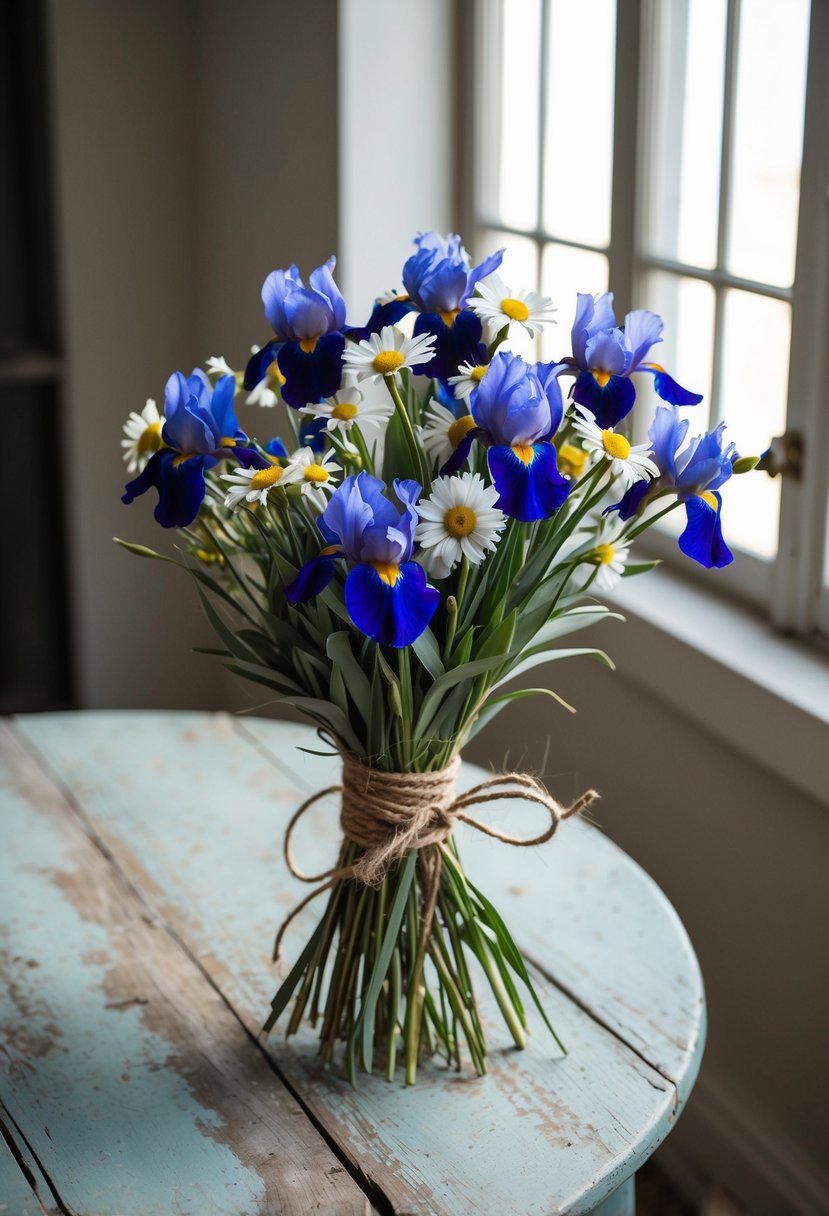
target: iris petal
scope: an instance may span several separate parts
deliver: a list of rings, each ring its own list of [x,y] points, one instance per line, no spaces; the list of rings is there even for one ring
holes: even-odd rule
[[[591,372],[581,371],[576,379],[573,394],[574,400],[588,409],[594,414],[597,425],[601,428],[609,428],[614,426],[630,412],[635,400],[635,387],[628,377],[612,375],[602,387]]]
[[[187,527],[195,518],[205,494],[204,468],[216,464],[215,459],[203,456],[194,456],[180,462],[176,452],[166,449],[154,454],[140,475],[126,486],[122,501],[128,504],[154,486],[158,492],[158,502],[154,512],[155,519],[163,527]]]
[[[428,625],[439,602],[439,592],[427,583],[425,572],[418,563],[411,561],[402,564],[393,586],[380,576],[372,565],[358,565],[349,573],[345,586],[346,607],[356,627],[376,642],[398,648],[409,645],[421,635]]]
[[[627,490],[620,502],[606,508],[603,514],[618,511],[620,520],[627,520],[636,515],[651,485],[650,480],[644,479],[636,482]]]
[[[257,352],[253,354],[247,363],[244,378],[244,389],[251,390],[257,386],[265,377],[268,368],[277,356],[283,344],[279,339],[273,339]]]
[[[706,568],[721,568],[733,562],[733,555],[724,541],[721,525],[721,496],[714,492],[717,503],[716,510],[698,496],[691,497],[686,502],[687,525],[678,542],[680,551]]]
[[[451,476],[458,471],[468,458],[475,438],[480,432],[479,428],[472,428],[462,438],[449,458],[439,471],[441,477]]]
[[[525,522],[548,518],[563,504],[571,484],[558,472],[556,448],[550,443],[540,443],[532,447],[532,458],[527,464],[516,455],[511,447],[499,446],[490,448],[488,455],[490,472],[499,495],[496,505],[507,515]]]
[[[458,313],[451,325],[447,325],[438,313],[424,313],[418,316],[414,328],[414,336],[431,333],[435,339],[435,354],[429,362],[416,366],[415,371],[446,382],[451,375],[456,375],[461,362],[477,362],[482,333],[482,323],[472,310],[464,310]]]
[[[365,326],[348,330],[349,337],[356,341],[364,340],[373,334],[379,334],[384,327],[393,325],[414,309],[411,302],[407,296],[404,300],[397,299],[375,304],[371,314]]]
[[[329,583],[333,575],[333,563],[336,558],[332,555],[318,555],[305,564],[299,571],[295,579],[284,587],[285,596],[289,603],[294,604],[308,602],[322,592]]]
[[[280,370],[285,377],[282,394],[286,402],[295,408],[322,400],[335,394],[340,387],[344,338],[341,333],[330,333],[318,339],[312,351],[305,352],[298,342],[285,343],[279,351],[278,360]]]
[[[681,386],[663,369],[658,365],[642,364],[638,370],[650,372],[654,375],[654,388],[658,395],[670,404],[687,406],[697,404],[702,401],[704,395],[694,393]]]

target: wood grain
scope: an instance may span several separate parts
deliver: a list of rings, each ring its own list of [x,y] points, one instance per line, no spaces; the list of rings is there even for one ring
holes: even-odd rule
[[[646,1159],[673,1124],[681,1097],[693,1081],[701,1048],[701,989],[693,953],[665,900],[633,864],[594,830],[574,823],[550,845],[530,928],[540,962],[551,975],[569,966],[565,988],[548,987],[544,1001],[570,1052],[559,1060],[539,1026],[524,1054],[509,1050],[495,1014],[487,1010],[493,1043],[492,1074],[482,1080],[428,1066],[413,1091],[369,1077],[356,1092],[319,1068],[310,1032],[285,1045],[275,1036],[267,1044],[281,1073],[348,1160],[396,1213],[513,1214],[588,1213]],[[294,752],[295,742],[319,746],[311,733],[281,724],[247,722],[243,728],[224,716],[108,714],[45,717],[20,721],[19,728],[70,791],[88,825],[124,872],[189,950],[251,1031],[259,1027],[277,979],[267,960],[276,923],[303,892],[286,874],[279,847],[286,820],[304,794],[330,782],[333,762]],[[529,888],[526,850],[503,850],[491,858],[486,882],[470,860],[479,842],[462,841],[469,870],[497,900],[501,889],[516,893],[512,926],[520,940],[529,915],[519,893]],[[309,869],[330,863],[337,844],[336,809],[320,806],[310,813],[298,846]],[[625,949],[640,914],[651,918],[655,935],[664,934],[667,969],[657,967],[640,993],[636,956],[652,935]],[[594,961],[619,955],[610,981],[577,964],[582,944]],[[677,974],[687,988],[682,1016],[662,1016]],[[592,882],[608,882],[615,871],[611,904],[594,918]],[[286,966],[318,914],[312,909],[290,937]],[[621,1017],[614,1008],[613,992],[628,1003]],[[574,911],[569,921],[556,919],[568,905]],[[673,1059],[664,1044],[676,1043]]]
[[[368,1200],[309,1122],[215,990],[82,829],[61,794],[4,726],[0,725],[0,755],[6,777],[0,796],[5,840],[0,865],[4,918],[0,1029],[4,1066],[0,1097],[40,1162],[62,1204],[83,1216],[146,1216],[210,1212],[230,1216],[259,1213],[368,1213]]]

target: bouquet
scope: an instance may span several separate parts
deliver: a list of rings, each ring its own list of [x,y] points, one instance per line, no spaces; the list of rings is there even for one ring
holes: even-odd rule
[[[401,1056],[405,1082],[414,1083],[420,1058],[436,1051],[460,1069],[464,1045],[478,1074],[486,1071],[487,1043],[473,985],[488,983],[516,1046],[526,1045],[528,998],[547,1022],[523,958],[495,907],[464,870],[452,829],[461,820],[513,846],[538,846],[597,795],[591,791],[564,807],[527,773],[499,774],[458,796],[455,783],[462,746],[516,697],[536,696],[570,709],[550,687],[505,689],[514,678],[538,665],[581,655],[611,663],[597,648],[564,646],[561,640],[609,615],[597,595],[656,563],[630,561],[631,547],[644,530],[669,511],[685,513],[678,548],[704,567],[721,567],[733,560],[721,530],[721,487],[753,464],[724,439],[724,425],[689,439],[685,409],[701,401],[649,358],[664,325],[653,311],[634,310],[618,326],[611,295],[577,295],[569,345],[557,362],[529,362],[509,349],[510,337],[523,328],[534,339],[553,318],[551,301],[531,291],[510,289],[499,276],[503,250],[473,267],[457,235],[420,234],[402,272],[402,290],[379,298],[364,326],[349,325],[332,258],[303,281],[296,267],[268,274],[261,294],[274,337],[253,352],[242,375],[217,356],[187,377],[176,371],[167,382],[163,416],[152,401],[127,421],[123,444],[130,474],[123,502],[156,490],[155,519],[181,536],[179,563],[189,569],[230,670],[261,685],[316,724],[321,741],[342,756],[342,843],[329,872],[306,876],[293,863],[292,830],[312,800],[297,809],[286,834],[285,853],[293,874],[315,885],[279,930],[275,957],[294,914],[316,896],[326,895],[322,918],[273,999],[267,1030],[288,1010],[288,1035],[306,1018],[319,1029],[321,1056],[331,1063],[340,1043],[347,1077],[381,1066],[391,1080]],[[547,827],[531,840],[507,836],[471,812],[478,805],[516,796],[539,804]],[[279,409],[279,437],[259,444],[240,427],[235,408],[241,393],[249,404]],[[645,442],[631,441],[638,375],[651,376],[659,401]],[[142,556],[160,557],[148,548],[125,545]]]

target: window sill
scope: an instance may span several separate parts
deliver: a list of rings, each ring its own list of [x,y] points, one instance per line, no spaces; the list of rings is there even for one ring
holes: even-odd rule
[[[625,653],[620,655],[619,670],[624,678],[821,803],[827,803],[826,751],[829,740],[829,661],[821,651],[777,634],[752,612],[700,589],[663,568],[647,575],[623,580],[606,599],[627,618]]]

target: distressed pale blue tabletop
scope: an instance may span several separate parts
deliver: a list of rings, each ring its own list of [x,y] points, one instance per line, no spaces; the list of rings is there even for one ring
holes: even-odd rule
[[[704,994],[694,953],[672,907],[647,875],[593,826],[569,820],[547,847],[519,851],[464,829],[457,834],[467,870],[503,913],[538,974],[546,1007],[569,1051],[560,1057],[539,1024],[525,1052],[510,1049],[493,1011],[491,1073],[483,1079],[428,1063],[414,1088],[365,1077],[356,1091],[318,1064],[311,1030],[292,1039],[256,1037],[274,989],[319,912],[311,907],[289,936],[281,973],[268,961],[276,924],[305,891],[286,873],[280,846],[287,819],[302,797],[337,780],[337,762],[295,750],[315,737],[302,727],[227,715],[80,713],[21,718],[0,727],[4,777],[0,792],[2,937],[0,941],[0,1212],[9,1216],[62,1211],[84,1216],[242,1216],[247,1213],[410,1213],[419,1216],[550,1216],[561,1213],[633,1216],[633,1174],[669,1132],[696,1078],[704,1040]],[[311,810],[296,842],[305,869],[325,868],[337,850],[334,800]],[[533,827],[532,809],[507,802],[498,815],[513,830]],[[481,775],[471,767],[462,776],[468,785]]]

